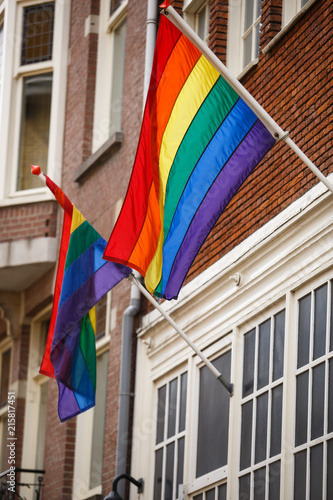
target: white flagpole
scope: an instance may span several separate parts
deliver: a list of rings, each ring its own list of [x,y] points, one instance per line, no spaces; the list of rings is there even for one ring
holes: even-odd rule
[[[178,326],[170,316],[150,294],[140,282],[136,278],[132,273],[126,278],[137,286],[142,293],[153,305],[163,316],[169,323],[193,350],[201,359],[205,364],[212,372],[215,376],[224,386],[227,389],[231,397],[233,394],[233,384],[227,381],[223,376],[216,368],[196,346],[183,331]]]
[[[276,140],[284,140],[289,146],[327,188],[333,195],[333,186],[322,173],[289,137],[289,132],[285,132],[262,107],[237,79],[231,73],[215,54],[209,48],[203,41],[182,18],[170,4],[168,0],[161,5],[164,15],[169,14],[174,25],[183,33],[187,36],[198,49],[223,77],[236,92],[243,99],[256,115],[260,119]]]

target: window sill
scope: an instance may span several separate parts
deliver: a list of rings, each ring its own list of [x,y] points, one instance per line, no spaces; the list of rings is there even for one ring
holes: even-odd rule
[[[80,165],[76,171],[74,177],[74,182],[82,182],[85,175],[91,172],[92,169],[96,166],[117,149],[119,148],[122,143],[123,139],[123,132],[115,132],[101,147],[86,160]]]
[[[247,65],[240,73],[237,78],[239,80],[241,80],[246,74],[248,72],[255,66],[258,64],[259,59],[257,58],[256,58]]]
[[[317,0],[310,0],[282,29],[262,50],[262,54],[267,54],[285,35],[299,20],[312,6]]]

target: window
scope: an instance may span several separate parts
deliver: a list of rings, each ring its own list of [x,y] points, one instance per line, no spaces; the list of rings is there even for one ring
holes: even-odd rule
[[[8,469],[7,456],[8,449],[7,448],[7,433],[8,429],[7,422],[8,409],[7,404],[10,379],[11,357],[11,350],[8,346],[0,350],[0,372],[1,376],[0,381],[0,471],[2,472]],[[5,345],[9,343],[6,342]]]
[[[113,134],[122,130],[122,110],[123,88],[125,55],[126,29],[127,0],[111,2],[108,0],[101,0],[98,39],[98,48],[96,78],[96,85],[94,115],[93,144],[92,148],[94,152],[106,142]]]
[[[200,2],[192,0],[188,0],[184,2],[184,10],[186,22],[193,28],[202,40],[208,43],[209,37],[209,29],[210,7],[210,1],[206,0]]]
[[[1,98],[2,79],[3,57],[3,56],[4,50],[3,52],[4,40],[4,24],[0,16],[0,100]]]
[[[2,407],[7,404],[7,401],[9,386],[10,368],[11,350],[12,349],[9,349],[2,353],[1,358],[1,380],[0,403],[0,407]]]
[[[65,94],[70,16],[70,2],[40,1],[23,0],[25,1],[6,2],[3,16],[8,37],[0,35],[0,71],[2,71],[0,127],[0,199],[6,199],[6,203],[19,203],[28,201],[43,201],[51,198],[46,189],[30,171],[30,163],[40,164],[43,170],[53,178],[55,182],[60,183],[62,158],[65,102]]]
[[[250,499],[265,498],[265,489],[268,489],[269,498],[280,498],[281,439],[282,427],[283,374],[284,364],[285,310],[283,310],[247,332],[244,337],[243,373],[241,411],[241,429],[239,489],[239,498]]]
[[[243,24],[243,31],[242,35],[243,45],[243,66],[244,68],[252,61],[256,59],[259,55],[259,46],[260,24],[261,0],[243,0],[244,19]]]
[[[331,471],[333,467],[333,322],[332,279],[298,299],[298,340],[296,382],[295,436],[294,463],[294,499],[309,498],[321,499],[333,497],[333,483]]]
[[[284,0],[283,3],[283,26],[284,26],[289,23],[288,22],[292,20],[295,15],[304,8],[307,4],[312,3],[312,0]]]

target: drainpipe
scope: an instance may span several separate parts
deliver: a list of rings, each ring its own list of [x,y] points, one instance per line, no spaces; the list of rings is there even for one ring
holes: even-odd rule
[[[118,418],[117,455],[116,456],[116,476],[126,472],[126,467],[128,447],[128,434],[129,418],[130,400],[134,395],[130,393],[132,347],[133,323],[134,317],[138,312],[140,305],[140,290],[132,283],[130,304],[123,314],[122,333],[122,347],[121,356],[120,379],[119,405]],[[144,85],[144,97],[143,101],[145,106],[146,95],[148,90],[155,46],[158,18],[158,0],[148,0],[147,17],[146,45],[145,58]],[[124,496],[125,485],[123,481],[118,487],[120,496]],[[140,277],[139,273],[133,272],[136,277]]]

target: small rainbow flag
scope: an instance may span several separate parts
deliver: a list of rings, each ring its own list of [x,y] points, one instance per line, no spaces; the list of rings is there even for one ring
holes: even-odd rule
[[[243,182],[275,142],[274,138],[244,101],[184,34],[163,15],[160,22],[151,77],[138,147],[129,185],[122,209],[105,250],[103,258],[127,265],[138,271],[144,276],[147,289],[156,296],[168,299],[176,298],[189,269],[206,238],[224,209]]]
[[[32,173],[42,176],[64,211],[63,229],[55,287],[53,307],[45,350],[41,365],[40,372],[57,380],[59,389],[58,412],[62,422],[94,406],[96,385],[96,360],[95,337],[96,328],[95,305],[102,297],[122,279],[131,273],[131,269],[125,266],[106,261],[102,258],[106,242],[85,219],[56,184],[48,177],[40,172],[40,168],[32,166]]]

